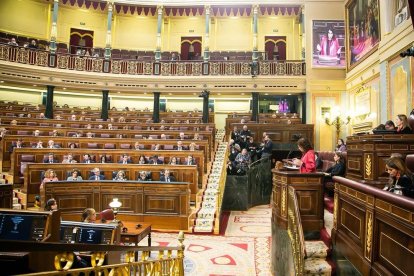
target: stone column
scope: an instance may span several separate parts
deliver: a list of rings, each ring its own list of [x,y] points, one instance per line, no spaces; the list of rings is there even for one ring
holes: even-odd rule
[[[210,6],[206,5],[205,8],[205,31],[204,50],[204,58],[203,56],[204,62],[208,62],[210,58],[209,48],[209,44],[210,26]]]
[[[109,90],[102,90],[102,102],[101,115],[101,119],[105,120],[105,122],[108,118],[109,112]]]
[[[252,92],[252,113],[251,120],[257,122],[259,122],[258,108],[259,104],[259,93],[257,92]]]
[[[157,21],[157,36],[156,43],[155,58],[156,62],[159,62],[161,58],[161,44],[162,40],[161,39],[162,25],[163,7],[164,6],[158,6],[157,9],[158,16]]]
[[[49,85],[47,85],[47,91],[46,102],[46,106],[45,117],[49,119],[53,119],[53,102],[54,88],[56,87]]]
[[[59,0],[54,0],[53,8],[52,25],[51,29],[50,46],[50,52],[51,54],[55,54],[57,49],[56,43],[57,37],[57,20],[58,14]]]
[[[154,99],[153,116],[153,122],[155,123],[159,123],[160,119],[160,92],[154,92]]]
[[[106,38],[105,51],[104,56],[106,60],[109,60],[111,56],[111,36],[112,22],[113,8],[113,4],[112,2],[108,2],[108,6],[107,25],[107,31]]]
[[[253,8],[253,57],[252,55],[253,62],[257,61],[258,59],[258,19],[259,5],[254,5]]]

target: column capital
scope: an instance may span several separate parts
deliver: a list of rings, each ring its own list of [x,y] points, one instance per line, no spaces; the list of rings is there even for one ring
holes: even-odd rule
[[[254,4],[253,7],[253,14],[257,14],[259,9],[259,4]]]
[[[205,12],[206,15],[210,15],[211,10],[211,6],[210,5],[206,5],[204,6]]]
[[[59,0],[54,0],[55,3],[59,3]]]
[[[108,12],[112,12],[113,10],[113,5],[114,5],[113,1],[109,1],[108,4]]]
[[[159,15],[162,15],[164,7],[163,5],[158,5],[157,7],[157,11]]]

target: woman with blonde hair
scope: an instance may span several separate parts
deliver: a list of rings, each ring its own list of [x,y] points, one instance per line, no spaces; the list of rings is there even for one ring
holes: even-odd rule
[[[95,223],[96,221],[96,213],[95,209],[91,208],[87,208],[83,211],[82,216],[82,221],[84,222],[91,223]]]
[[[122,170],[118,171],[118,172],[113,180],[116,181],[127,181],[128,179],[126,177],[125,171]]]
[[[44,174],[44,177],[41,184],[40,188],[42,188],[44,187],[44,183],[54,181],[59,181],[58,177],[57,179],[56,173],[52,169],[48,169]]]
[[[411,134],[413,133],[411,128],[408,122],[407,116],[403,114],[399,114],[396,118],[395,124],[397,128],[396,130],[397,134]]]

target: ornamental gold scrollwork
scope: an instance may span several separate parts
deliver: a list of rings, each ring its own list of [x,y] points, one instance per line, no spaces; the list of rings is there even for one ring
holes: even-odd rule
[[[105,258],[105,253],[103,252],[96,252],[91,255],[91,263],[92,267],[101,266],[102,266],[103,263]]]
[[[60,271],[64,271],[68,270],[72,267],[74,260],[74,254],[71,252],[63,252],[65,253],[60,253],[55,256],[54,261],[54,265],[56,270]],[[63,266],[61,265],[64,264]]]
[[[370,255],[372,247],[372,243],[373,227],[372,213],[368,213],[367,223],[366,236],[367,236],[366,243],[366,248],[367,258],[370,259]]]
[[[282,188],[281,204],[281,206],[282,214],[286,214],[286,189],[284,188]]]
[[[371,176],[372,172],[372,161],[370,155],[367,155],[365,162],[365,172],[366,176]]]

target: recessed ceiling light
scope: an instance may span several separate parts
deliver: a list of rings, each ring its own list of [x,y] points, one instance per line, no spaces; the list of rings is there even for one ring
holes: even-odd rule
[[[241,93],[241,95],[245,95],[245,93]]]
[[[288,95],[293,95],[290,93],[288,93]]]
[[[64,87],[63,86],[63,90],[66,90],[68,88]]]
[[[3,79],[2,81],[1,79],[0,83],[4,83]]]
[[[117,94],[118,92],[118,94],[122,92],[118,91]]]
[[[172,95],[172,93],[168,93],[168,95]]]
[[[267,93],[265,93],[265,95],[270,95]]]
[[[35,87],[38,85],[34,84],[32,85]]]

